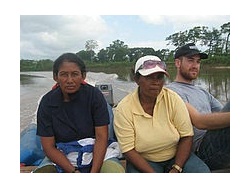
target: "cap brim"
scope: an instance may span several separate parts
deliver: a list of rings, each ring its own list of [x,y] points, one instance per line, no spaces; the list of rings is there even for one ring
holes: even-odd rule
[[[190,53],[186,55],[185,56],[189,57],[195,55],[200,55],[200,58],[203,59],[207,59],[208,57],[209,56],[205,53],[199,52],[192,52],[194,53]]]
[[[167,77],[170,77],[168,72],[167,72],[158,66],[153,67],[155,68],[147,69],[140,69],[138,72],[143,76],[147,76],[154,73],[160,72],[164,73]]]
[[[199,53],[201,59],[207,59],[208,57],[209,56],[205,53]]]

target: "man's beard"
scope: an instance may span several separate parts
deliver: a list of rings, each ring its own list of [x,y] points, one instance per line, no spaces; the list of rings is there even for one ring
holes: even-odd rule
[[[183,69],[180,69],[180,75],[186,80],[187,80],[191,81],[197,79],[198,75],[199,70],[198,72],[197,70],[197,74],[194,75],[190,73],[190,70],[186,71],[183,71]]]

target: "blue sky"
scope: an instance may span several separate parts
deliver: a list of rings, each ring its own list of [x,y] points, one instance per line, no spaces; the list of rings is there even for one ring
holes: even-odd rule
[[[98,41],[98,46],[96,52],[103,48],[106,48],[116,40],[120,40],[130,47],[151,47],[157,50],[166,48],[166,37],[179,31],[183,31],[198,26],[206,26],[210,28],[220,28],[221,25],[230,21],[230,15],[107,15],[103,16],[99,15],[49,15],[20,15],[20,59],[54,59],[65,52],[77,52],[83,49],[86,41],[92,39]]]

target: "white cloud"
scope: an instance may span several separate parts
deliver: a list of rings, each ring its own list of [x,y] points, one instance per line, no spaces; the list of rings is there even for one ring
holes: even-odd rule
[[[199,25],[218,27],[230,20],[229,16],[199,15],[196,16],[192,15],[162,15],[138,16],[141,18],[135,21],[135,16],[132,21],[130,17],[125,18],[122,21],[114,16],[112,19],[106,20],[100,16],[96,15],[91,15],[87,16],[81,15],[64,15],[60,16],[56,15],[50,16],[49,15],[43,16],[32,15],[30,16],[20,16],[20,55],[21,59],[54,59],[65,52],[77,52],[83,49],[86,41],[92,39],[98,41],[99,48],[95,51],[97,52],[101,49],[109,46],[113,41],[118,39],[123,41],[130,47],[152,47],[156,50],[165,48],[166,44],[164,40],[165,37],[178,31],[182,31],[193,27]],[[157,39],[154,37],[156,30],[165,32],[157,32]],[[131,25],[132,23],[137,25]],[[135,36],[139,36],[136,39]]]
[[[164,24],[167,19],[166,20],[166,16],[158,15],[141,15],[140,18],[145,22],[151,24],[160,25]]]
[[[21,54],[21,58],[32,58],[37,57],[34,59],[49,58],[54,58],[64,52],[69,51],[76,52],[84,48],[85,42],[90,39],[99,40],[102,36],[102,34],[108,33],[108,29],[103,19],[99,16],[21,16]]]

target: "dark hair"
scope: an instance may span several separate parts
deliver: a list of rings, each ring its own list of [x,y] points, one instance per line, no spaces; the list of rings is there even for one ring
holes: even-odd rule
[[[63,54],[57,58],[54,62],[53,69],[53,74],[55,77],[58,73],[60,67],[63,62],[67,61],[76,63],[79,67],[81,71],[82,74],[86,72],[86,67],[82,59],[77,55],[73,53],[65,53]]]
[[[130,77],[131,80],[133,80],[137,79],[138,80],[141,75],[138,71],[135,73],[133,72],[135,71],[134,68],[131,68]]]

